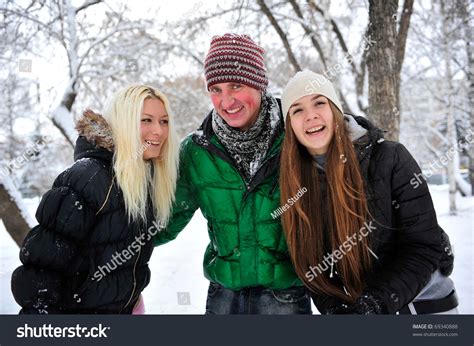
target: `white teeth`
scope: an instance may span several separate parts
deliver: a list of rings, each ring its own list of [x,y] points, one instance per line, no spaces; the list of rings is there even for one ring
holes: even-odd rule
[[[230,114],[234,114],[238,112],[243,109],[243,107],[239,107],[241,108],[231,109],[226,110],[226,112]]]
[[[306,132],[310,133],[314,133],[322,130],[325,126],[323,125],[314,127],[311,128],[306,130]]]
[[[147,144],[154,145],[159,145],[162,143],[158,141],[147,141],[146,140]]]

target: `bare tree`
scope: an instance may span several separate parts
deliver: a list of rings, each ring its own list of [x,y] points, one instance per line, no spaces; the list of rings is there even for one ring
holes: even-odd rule
[[[453,108],[453,102],[452,98],[453,92],[452,78],[453,78],[451,67],[451,57],[449,44],[450,38],[448,34],[448,28],[451,27],[450,22],[444,7],[443,1],[440,1],[440,12],[442,20],[443,44],[443,52],[445,63],[445,80],[448,86],[447,101],[447,137],[450,148],[457,148],[457,137],[455,129],[455,122]],[[456,192],[455,169],[455,164],[459,165],[459,160],[453,160],[455,159],[449,161],[447,169],[448,170],[449,198],[450,214],[455,215],[457,211],[456,204]],[[456,149],[455,154],[456,156],[457,151]]]
[[[257,2],[260,7],[261,11],[265,14],[272,25],[274,27],[282,42],[288,55],[290,62],[294,68],[295,72],[301,70],[301,68],[292,50],[286,34],[283,31],[278,22],[275,18],[270,10],[263,0],[257,0]]]
[[[447,170],[448,181],[450,185],[450,197],[451,211],[455,213],[455,194],[457,190],[463,195],[471,195],[472,187],[463,179],[460,169],[465,163],[465,159],[469,149],[468,129],[472,120],[472,110],[469,106],[469,90],[470,86],[469,67],[469,54],[463,55],[469,48],[470,35],[466,35],[470,18],[468,8],[462,5],[464,0],[442,4],[438,1],[425,4],[419,4],[415,20],[416,25],[412,29],[412,44],[417,47],[411,59],[415,61],[410,67],[411,72],[405,74],[405,86],[418,84],[418,90],[414,90],[413,94],[417,94],[411,102],[416,103],[410,107],[415,109],[413,116],[417,115],[418,121],[412,122],[412,126],[417,128],[417,138],[423,139],[423,144],[433,155],[433,162],[442,161],[442,168],[437,170],[441,173]],[[424,63],[418,66],[415,62],[424,59]],[[420,113],[424,119],[420,122]]]
[[[54,45],[59,45],[66,54],[68,62],[68,82],[59,103],[52,112],[52,121],[73,147],[76,136],[74,128],[74,120],[71,112],[84,78],[83,72],[88,70],[90,59],[99,47],[103,47],[115,36],[123,32],[133,33],[142,27],[138,22],[134,22],[124,19],[123,13],[127,8],[121,8],[118,13],[99,0],[85,1],[82,5],[74,6],[70,0],[61,0],[44,8],[33,5],[22,7],[9,2],[0,10],[5,16],[16,17],[19,24],[25,26],[25,31],[34,27]],[[100,25],[82,25],[81,19],[85,12],[96,10],[96,6],[105,6],[107,14]],[[100,78],[107,74],[107,69],[95,78]],[[136,58],[137,51],[133,51],[131,60]]]

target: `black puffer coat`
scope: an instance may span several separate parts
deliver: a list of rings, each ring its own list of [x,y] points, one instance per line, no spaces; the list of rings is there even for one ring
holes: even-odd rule
[[[16,269],[12,276],[12,291],[17,302],[22,308],[21,313],[130,313],[140,294],[149,282],[150,276],[148,264],[153,248],[148,231],[148,225],[135,222],[129,223],[124,204],[122,192],[113,179],[112,159],[113,153],[113,142],[109,126],[102,117],[89,111],[85,113],[77,125],[80,136],[77,141],[74,154],[75,163],[57,177],[52,188],[43,197],[35,215],[40,225],[33,228],[26,237],[20,251],[20,259],[23,265]],[[150,207],[146,217],[149,225],[154,221],[152,211]]]
[[[360,126],[367,129],[367,133],[354,143],[363,176],[366,182],[369,207],[373,228],[369,236],[370,248],[374,254],[373,258],[373,271],[367,279],[367,291],[383,303],[385,313],[395,313],[411,301],[429,281],[433,272],[439,267],[439,261],[443,255],[442,238],[443,231],[438,224],[433,204],[426,182],[415,184],[414,179],[422,173],[415,160],[401,143],[383,140],[382,132],[364,118],[355,117]],[[340,299],[312,293],[313,301],[321,313],[330,313],[331,308],[341,303]],[[340,283],[336,275],[333,280]]]

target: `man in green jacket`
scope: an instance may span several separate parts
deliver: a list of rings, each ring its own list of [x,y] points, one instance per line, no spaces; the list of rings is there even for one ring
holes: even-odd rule
[[[278,170],[284,123],[281,115],[280,102],[266,92],[268,82],[263,54],[264,50],[247,35],[224,34],[213,38],[205,62],[205,75],[207,86],[214,108],[206,118],[198,130],[186,137],[181,144],[180,155],[180,171],[172,217],[166,229],[155,236],[154,245],[160,245],[174,239],[190,220],[198,207],[208,222],[209,243],[204,256],[204,272],[210,283],[206,307],[206,314],[311,314],[309,294],[294,272],[279,217],[275,217],[279,204]]]

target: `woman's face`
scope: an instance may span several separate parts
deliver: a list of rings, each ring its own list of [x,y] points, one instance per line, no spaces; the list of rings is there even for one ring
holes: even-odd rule
[[[160,156],[162,147],[168,136],[168,123],[169,119],[166,110],[162,101],[155,99],[145,99],[143,106],[143,110],[141,116],[141,134],[143,153],[143,159],[147,160],[159,157]]]
[[[334,135],[334,117],[328,99],[321,95],[316,95],[312,94],[301,98],[296,101],[290,106],[289,111],[291,125],[296,137],[301,144],[307,148],[308,152],[312,155],[321,155],[325,154]]]
[[[211,86],[209,89],[211,100],[216,111],[225,121],[230,126],[238,129],[244,131],[251,127],[255,123],[259,113],[261,102],[261,92],[258,90],[243,84],[233,83],[221,83]]]

